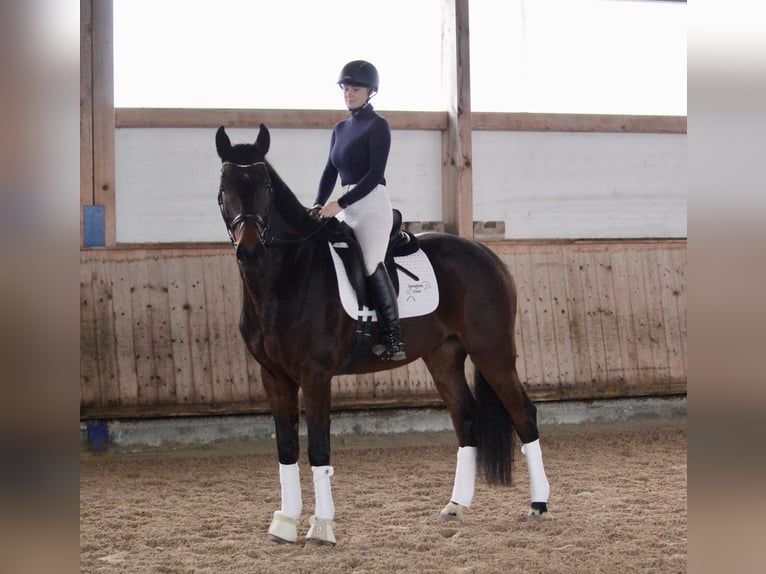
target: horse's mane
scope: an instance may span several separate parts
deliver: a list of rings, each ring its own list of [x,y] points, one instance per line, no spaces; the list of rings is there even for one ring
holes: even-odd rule
[[[307,208],[302,204],[288,186],[282,179],[270,163],[266,161],[267,168],[275,191],[274,200],[276,209],[290,226],[299,233],[312,233],[321,223],[309,215]]]

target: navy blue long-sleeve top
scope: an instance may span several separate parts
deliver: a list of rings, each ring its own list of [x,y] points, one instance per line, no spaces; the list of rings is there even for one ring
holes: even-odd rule
[[[369,103],[363,107],[354,111],[350,117],[336,124],[333,129],[328,160],[319,183],[315,204],[324,205],[331,195],[339,174],[342,186],[355,185],[352,190],[342,195],[338,200],[341,207],[345,208],[365,196],[377,186],[387,184],[384,175],[391,144],[391,131],[387,120],[375,112]]]

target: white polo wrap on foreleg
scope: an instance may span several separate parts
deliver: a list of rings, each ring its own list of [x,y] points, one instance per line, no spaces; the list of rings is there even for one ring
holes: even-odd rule
[[[281,498],[282,500],[281,513],[295,520],[299,520],[302,509],[302,499],[298,464],[283,465],[279,463],[279,471],[281,490]]]
[[[315,492],[316,508],[315,514],[318,519],[333,520],[335,511],[331,490],[330,478],[333,474],[334,470],[332,466],[324,466],[316,467],[312,466],[314,488]]]
[[[543,464],[542,455],[539,439],[526,444],[521,447],[521,451],[525,455],[530,479],[531,499],[532,502],[548,502],[550,487],[545,472]]]
[[[451,502],[461,505],[467,508],[470,507],[474,493],[476,470],[477,448],[468,446],[458,448],[457,460],[454,485],[451,498]]]

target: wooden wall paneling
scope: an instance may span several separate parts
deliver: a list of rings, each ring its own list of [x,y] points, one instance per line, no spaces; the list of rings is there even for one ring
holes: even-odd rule
[[[408,394],[411,396],[422,397],[433,396],[438,394],[429,371],[425,363],[421,358],[406,365],[406,377],[408,381]]]
[[[127,299],[130,303],[133,315],[132,328],[137,386],[137,404],[144,405],[156,405],[159,401],[159,378],[155,345],[156,336],[152,324],[152,306],[150,295],[148,266],[145,258],[140,256],[130,258],[126,265],[131,282]]]
[[[210,376],[212,388],[212,400],[215,404],[232,403],[235,399],[232,370],[234,363],[231,359],[228,341],[228,332],[232,329],[227,323],[227,317],[223,284],[222,257],[205,255],[200,257],[204,279],[205,315],[208,333],[210,362]]]
[[[595,271],[597,288],[599,299],[599,314],[605,354],[605,378],[608,385],[612,388],[623,385],[626,379],[626,366],[623,362],[622,343],[617,318],[615,279],[613,256],[614,250],[600,248],[594,252],[596,263]]]
[[[117,367],[117,390],[120,406],[134,406],[138,404],[139,388],[139,381],[137,375],[137,351],[135,345],[134,319],[131,295],[132,279],[130,273],[130,264],[125,258],[119,257],[104,262],[104,277],[111,289],[111,303],[113,314],[113,332],[112,336],[115,343],[115,348]]]
[[[397,396],[394,390],[394,384],[391,373],[390,371],[382,371],[380,372],[376,372],[372,374],[374,388],[373,397],[389,400]]]
[[[657,262],[657,252],[642,253],[642,265],[648,308],[648,315],[647,319],[649,343],[655,367],[655,380],[658,385],[668,384],[670,377],[670,373],[668,357],[668,352],[665,346],[666,335],[665,330],[666,323],[664,310],[661,305],[662,298],[660,278]]]
[[[177,404],[176,372],[169,293],[169,282],[167,270],[167,261],[164,257],[152,252],[146,252],[142,257],[146,271],[146,283],[140,284],[146,293],[146,301],[147,319],[152,335],[152,343],[154,367],[154,386],[159,404]]]
[[[231,379],[231,386],[232,400],[239,402],[249,402],[251,398],[251,382],[248,370],[248,357],[249,353],[239,330],[242,306],[242,286],[237,265],[232,253],[228,253],[220,258],[221,285],[223,304],[223,314],[221,326],[230,363],[229,372]]]
[[[666,299],[667,308],[674,309],[678,322],[678,330],[674,331],[673,346],[678,355],[678,364],[682,372],[681,380],[685,383],[687,376],[687,309],[686,286],[686,274],[687,256],[685,247],[681,248],[670,249],[668,253],[668,262],[672,270],[669,293],[676,304],[674,306]]]
[[[208,324],[208,313],[204,271],[202,263],[204,256],[197,255],[182,258],[185,269],[186,285],[186,304],[184,308],[189,327],[189,343],[191,347],[191,358],[195,403],[207,404],[216,402],[214,394],[211,364],[210,334]]]
[[[362,374],[354,375],[355,380],[354,384],[356,389],[355,395],[359,400],[363,402],[371,400],[380,395],[379,394],[374,373],[366,373]]]
[[[563,387],[567,385],[571,386],[575,379],[575,367],[574,354],[569,325],[569,307],[566,296],[566,276],[564,255],[560,246],[554,246],[546,253],[545,266],[546,275],[543,279],[548,286],[548,305],[553,326],[556,355],[556,370],[558,378],[559,392],[564,393]]]
[[[114,320],[114,311],[112,305],[112,290],[106,270],[109,260],[98,260],[93,262],[94,276],[93,286],[94,292],[94,303],[96,307],[96,315],[94,335],[97,341],[97,355],[99,363],[101,395],[101,406],[111,407],[120,405],[119,370],[116,347],[116,338],[118,334],[115,329]]]
[[[538,352],[540,356],[541,371],[540,375],[544,387],[555,393],[561,382],[559,369],[558,344],[554,318],[552,311],[552,296],[550,290],[549,275],[550,253],[540,253],[535,256],[534,260],[530,260],[531,266],[533,291],[529,303],[533,309],[537,328]]]
[[[595,382],[595,374],[591,366],[587,324],[587,315],[584,286],[582,278],[580,251],[570,249],[566,251],[565,267],[566,279],[565,285],[569,320],[569,335],[573,350],[574,374],[572,381],[575,384],[585,384]]]
[[[677,302],[680,292],[678,285],[678,270],[673,263],[672,250],[665,249],[657,252],[658,273],[660,281],[660,307],[663,311],[664,317],[664,325],[665,339],[661,342],[667,351],[668,371],[668,377],[671,382],[675,382],[685,378],[685,367],[680,347],[681,340],[685,338],[682,332],[681,317],[679,316]]]
[[[190,342],[191,335],[187,313],[188,303],[186,295],[186,289],[187,281],[183,261],[176,257],[169,260],[166,265],[168,284],[168,301],[170,313],[170,320],[172,351],[174,362],[174,380],[176,399],[177,404],[182,405],[195,403],[194,380]]]
[[[80,399],[81,409],[96,408],[102,404],[98,338],[96,334],[97,330],[97,314],[99,310],[94,289],[96,275],[91,264],[81,262],[80,269]]]
[[[399,396],[411,398],[412,394],[412,389],[409,382],[408,375],[408,370],[406,366],[401,366],[391,370],[390,372],[392,387],[392,392],[397,396]]]
[[[623,374],[626,383],[639,376],[638,363],[638,347],[633,329],[634,311],[631,301],[630,286],[631,276],[628,266],[627,249],[618,249],[611,252],[612,271],[614,284],[614,303],[616,327],[620,346],[620,352]]]
[[[644,274],[642,270],[642,253],[638,250],[626,251],[630,304],[632,311],[632,323],[631,328],[634,335],[637,352],[637,374],[631,383],[635,385],[645,384],[652,385],[656,384],[656,364],[650,344],[649,315],[647,296]]]
[[[518,296],[518,310],[517,319],[520,332],[519,342],[521,343],[519,351],[522,355],[522,363],[524,370],[519,373],[526,383],[537,388],[547,387],[548,383],[543,376],[544,370],[543,366],[536,308],[534,301],[535,295],[535,287],[533,263],[529,250],[525,249],[514,252],[513,269],[516,277]]]
[[[352,402],[357,398],[357,379],[356,375],[340,375],[332,378],[331,385],[333,400],[334,403],[337,396],[337,403],[349,401]]]
[[[598,282],[598,273],[599,261],[596,253],[590,250],[583,249],[578,252],[580,274],[583,287],[583,295],[582,302],[584,306],[587,343],[586,344],[591,365],[591,383],[602,384],[608,383],[607,370],[607,357],[602,318],[603,311],[600,298]]]
[[[122,250],[89,250],[81,252],[81,408],[85,416],[132,416],[218,412],[222,406],[234,412],[264,412],[268,407],[256,363],[246,351],[237,330],[241,288],[236,266],[219,248],[162,248]],[[685,243],[584,244],[499,242],[491,246],[512,271],[520,294],[517,328],[518,368],[530,394],[539,401],[659,393],[686,392],[686,344]],[[387,373],[337,377],[333,389],[334,408],[439,404],[435,387],[421,359]],[[221,354],[225,363],[223,371],[215,370]],[[468,360],[465,367],[472,383],[472,368]]]

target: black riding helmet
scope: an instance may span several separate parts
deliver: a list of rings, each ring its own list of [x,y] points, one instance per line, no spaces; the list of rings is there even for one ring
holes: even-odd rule
[[[340,85],[351,85],[367,87],[370,94],[377,93],[379,85],[379,77],[378,72],[374,65],[364,60],[356,60],[348,63],[342,69],[337,82]]]

